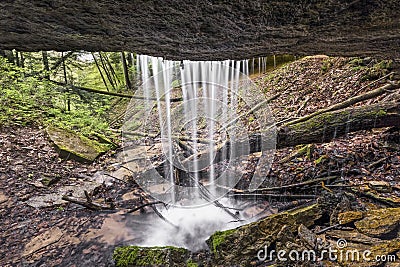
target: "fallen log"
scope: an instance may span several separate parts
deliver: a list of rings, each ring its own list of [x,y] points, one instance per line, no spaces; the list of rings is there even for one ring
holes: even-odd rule
[[[289,191],[293,189],[298,189],[298,188],[307,186],[315,184],[322,182],[326,182],[340,178],[337,176],[329,176],[327,177],[319,178],[298,183],[292,184],[273,187],[263,188],[259,188],[253,191],[236,189],[231,189],[226,187],[222,187],[224,188],[231,191],[233,193],[238,195],[243,194],[255,194],[269,192],[274,191],[285,192]],[[223,186],[218,186],[221,187]]]
[[[234,194],[228,194],[228,197],[230,197],[242,199],[274,199],[316,199],[319,197],[316,195],[309,195],[289,194],[280,194],[260,193],[236,193]]]
[[[290,125],[286,125],[278,129],[276,148],[281,148],[293,146],[301,144],[320,143],[328,142],[337,137],[353,132],[364,130],[369,130],[375,128],[389,127],[393,126],[400,127],[400,103],[391,102],[389,103],[380,103],[372,105],[351,108],[320,114],[305,121]],[[254,144],[251,148],[257,153],[257,135],[251,136]]]
[[[153,201],[155,202],[150,202],[144,203],[144,204],[134,208],[127,211],[127,213],[132,213],[138,210],[140,210],[147,206],[150,206],[158,204],[163,204],[163,202],[159,201]]]

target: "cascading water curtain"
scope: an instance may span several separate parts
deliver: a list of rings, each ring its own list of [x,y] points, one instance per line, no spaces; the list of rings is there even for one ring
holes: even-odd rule
[[[240,161],[244,161],[250,152],[247,127],[243,122],[242,110],[246,103],[249,107],[260,104],[259,93],[253,83],[248,79],[249,71],[249,60],[201,61],[171,61],[139,54],[136,61],[142,84],[138,90],[137,97],[132,99],[124,128],[130,148],[125,154],[129,157],[130,167],[141,172],[135,178],[142,187],[164,202],[174,204],[185,201],[191,205],[198,205],[213,201],[226,193],[229,188],[233,188],[242,175],[242,167]],[[264,115],[265,111],[258,114],[262,124],[272,126],[272,121]],[[138,129],[142,130],[136,139],[131,137]],[[230,143],[239,142],[238,146],[227,146],[229,140]],[[218,162],[225,162],[224,166],[215,167]],[[251,63],[254,72],[254,59]],[[272,130],[269,134],[274,135]]]

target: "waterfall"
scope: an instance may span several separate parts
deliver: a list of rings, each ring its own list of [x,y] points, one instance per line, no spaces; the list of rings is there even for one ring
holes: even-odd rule
[[[256,60],[194,61],[171,61],[158,57],[138,55],[136,60],[137,80],[142,82],[127,108],[126,119],[123,128],[125,162],[127,167],[135,174],[134,178],[138,185],[154,198],[160,200],[172,208],[159,207],[160,213],[178,228],[166,223],[161,225],[159,221],[150,224],[144,235],[144,240],[140,245],[169,245],[184,246],[196,250],[205,247],[204,239],[214,231],[231,228],[252,220],[259,215],[241,208],[239,217],[235,214],[239,207],[249,207],[249,203],[224,197],[243,177],[247,171],[245,164],[249,162],[250,146],[249,116],[258,123],[258,133],[261,137],[260,147],[262,152],[252,177],[248,181],[250,190],[257,188],[263,181],[271,166],[275,147],[276,135],[273,118],[258,88],[247,76],[255,70]],[[264,58],[258,58],[259,71],[266,68]],[[256,110],[250,110],[254,107],[260,107]],[[178,207],[190,207],[182,210]]]
[[[139,153],[145,156],[139,160],[134,160],[134,168],[146,170],[143,174],[135,178],[141,186],[159,199],[169,204],[178,205],[200,205],[213,202],[226,194],[229,188],[233,188],[242,175],[240,160],[246,160],[250,146],[246,142],[248,133],[242,119],[237,119],[239,113],[244,112],[243,105],[249,104],[248,109],[260,102],[259,93],[247,77],[254,68],[255,60],[195,61],[170,61],[162,58],[138,55],[136,59],[138,78],[142,83],[137,92],[140,97],[130,103],[133,115],[135,111],[141,111],[140,115],[130,116],[130,121],[125,128],[126,132],[141,129],[142,143],[137,145],[134,159]],[[228,149],[224,145],[228,138],[230,142],[242,141],[240,148],[232,146]],[[270,123],[264,112],[259,114],[262,123]],[[258,58],[261,69],[265,69],[265,58]],[[214,162],[218,152],[218,162],[225,163],[218,167]],[[157,164],[162,164],[163,168],[159,169]],[[237,160],[234,164],[231,159]],[[242,107],[238,108],[239,103]]]

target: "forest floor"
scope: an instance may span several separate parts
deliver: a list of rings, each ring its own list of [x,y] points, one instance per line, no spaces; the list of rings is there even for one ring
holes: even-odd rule
[[[120,231],[124,226],[122,220],[124,212],[141,204],[140,192],[135,185],[115,178],[128,174],[115,167],[119,160],[114,151],[102,156],[93,163],[81,163],[70,160],[61,160],[42,127],[10,125],[0,128],[0,243],[0,266],[113,266],[112,252],[116,245],[136,237],[134,232]],[[387,129],[373,129],[375,130],[350,133],[330,142],[310,146],[309,153],[295,154],[301,147],[286,148],[277,150],[270,174],[267,178],[265,186],[279,186],[302,182],[323,176],[336,175],[351,188],[361,193],[357,201],[360,206],[373,207],[400,206],[400,132]],[[367,59],[330,58],[321,56],[302,59],[254,79],[267,96],[282,93],[277,99],[269,104],[277,122],[287,118],[300,117],[353,96],[382,86],[386,80],[377,80],[390,73],[390,68],[383,63]],[[89,191],[92,198],[107,203],[114,203],[117,209],[110,211],[93,211],[79,205],[57,200],[53,198],[37,200],[41,196],[71,194],[75,196],[83,193],[84,187]],[[321,191],[335,191],[344,189],[333,185],[316,184],[312,189],[308,188],[306,194],[314,194],[316,198]],[[357,105],[367,105],[392,98],[395,93],[362,102]],[[270,202],[278,208],[290,204],[284,196],[281,202],[278,198]],[[368,185],[375,182],[388,189],[379,192],[371,190]]]

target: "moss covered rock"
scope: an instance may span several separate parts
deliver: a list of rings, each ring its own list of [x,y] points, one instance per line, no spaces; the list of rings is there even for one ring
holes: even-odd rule
[[[268,246],[277,241],[278,235],[282,228],[286,227],[287,231],[297,232],[298,227],[302,224],[307,227],[313,225],[315,220],[320,219],[322,212],[318,205],[317,204],[272,215],[260,221],[248,224],[235,229],[215,233],[206,241],[212,252],[215,266],[251,266],[252,262],[256,261],[258,251],[266,246]]]
[[[52,127],[47,127],[46,131],[48,135],[55,145],[59,153],[61,158],[71,158],[78,161],[85,162],[89,162],[93,161],[101,154],[107,151],[110,148],[104,144],[100,144],[76,133],[68,130]]]
[[[338,222],[341,224],[347,224],[363,218],[363,213],[359,211],[349,211],[347,212],[339,213],[338,216]]]
[[[400,221],[400,208],[387,208],[385,209],[372,210],[367,212],[362,220],[357,221],[354,223],[358,231],[365,234],[369,236],[376,237],[384,235],[389,233],[399,227]]]
[[[128,267],[151,266],[160,266],[181,267],[188,266],[193,267],[198,265],[190,259],[190,253],[187,249],[169,246],[163,247],[150,247],[128,246],[122,246],[124,247],[119,247],[114,250],[113,258],[117,267]]]

